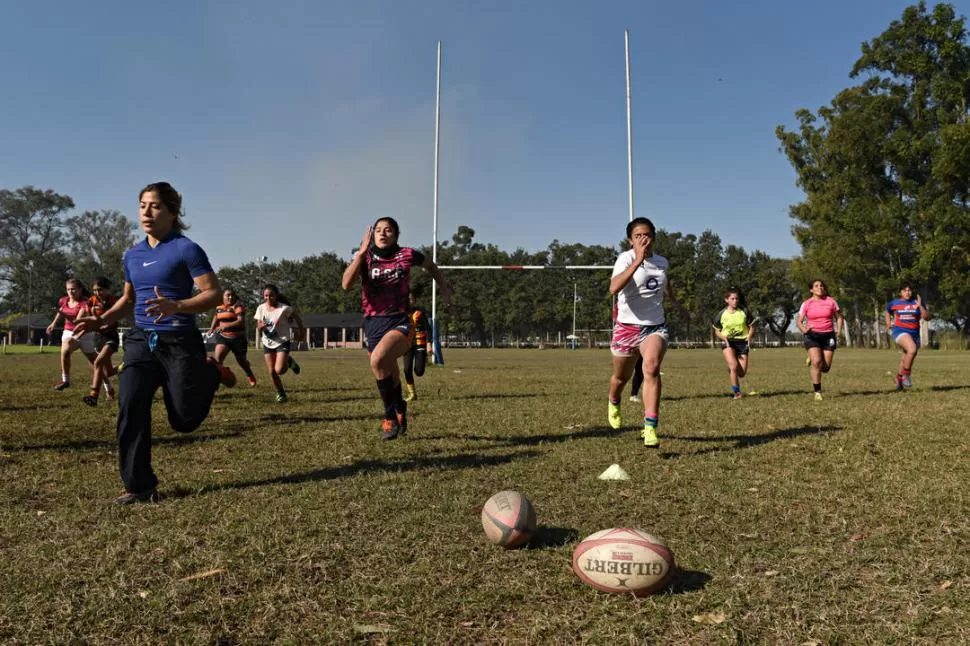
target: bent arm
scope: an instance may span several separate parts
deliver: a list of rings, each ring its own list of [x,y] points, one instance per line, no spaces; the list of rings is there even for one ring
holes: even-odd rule
[[[341,285],[344,290],[349,290],[359,277],[364,263],[364,252],[358,251],[343,273]]]
[[[452,292],[451,288],[440,269],[429,257],[425,256],[421,266],[438,284],[439,289],[446,295]]]
[[[194,278],[194,283],[200,292],[186,299],[176,301],[177,308],[180,313],[197,314],[205,313],[218,305],[222,298],[219,282],[214,272],[210,272]]]
[[[640,265],[640,263],[633,263],[620,273],[612,277],[609,286],[609,292],[612,296],[618,294],[627,284],[629,282]]]

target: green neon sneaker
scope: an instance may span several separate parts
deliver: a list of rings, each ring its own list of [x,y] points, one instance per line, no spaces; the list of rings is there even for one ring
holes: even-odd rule
[[[659,447],[659,442],[656,431],[656,427],[651,425],[645,424],[642,433],[644,447],[655,448]]]
[[[622,421],[620,405],[609,402],[608,407],[608,422],[611,428],[616,429],[620,429],[622,425]]]

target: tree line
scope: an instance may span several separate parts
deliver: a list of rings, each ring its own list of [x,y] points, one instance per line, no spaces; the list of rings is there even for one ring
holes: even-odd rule
[[[850,69],[850,77],[861,82],[838,93],[828,106],[796,112],[797,129],[775,128],[781,149],[793,168],[806,199],[790,207],[793,235],[803,250],[799,258],[785,259],[723,243],[716,232],[686,233],[658,230],[654,248],[671,260],[670,274],[683,309],[668,309],[672,337],[685,341],[710,339],[710,320],[722,305],[725,288],[735,285],[745,292],[748,306],[777,339],[784,337],[812,278],[824,279],[844,310],[853,344],[877,346],[885,342],[879,328],[882,308],[895,294],[901,281],[911,281],[939,319],[964,333],[970,332],[970,58],[965,21],[948,3],[929,8],[922,2],[910,7],[879,36],[862,44],[860,57]],[[14,190],[0,190],[0,313],[51,312],[68,276],[88,281],[101,274],[121,283],[123,252],[137,240],[135,225],[117,210],[86,211],[74,216],[71,197],[27,186]],[[605,330],[611,326],[612,302],[608,294],[609,270],[544,269],[540,271],[451,271],[449,277],[456,291],[450,309],[438,309],[443,331],[487,346],[494,340],[558,337],[576,330]],[[347,262],[330,252],[299,259],[219,268],[220,282],[236,289],[244,302],[254,307],[265,283],[277,284],[303,312],[360,312],[360,290],[342,291],[339,281]],[[612,265],[625,240],[613,247],[554,241],[543,251],[505,250],[475,241],[473,228],[461,225],[449,241],[438,244],[440,265]],[[428,308],[429,278],[422,273],[415,280]]]

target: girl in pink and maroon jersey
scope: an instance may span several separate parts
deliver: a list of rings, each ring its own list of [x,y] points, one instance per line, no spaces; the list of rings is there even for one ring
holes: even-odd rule
[[[803,344],[807,351],[810,365],[815,400],[822,401],[821,386],[821,375],[830,371],[839,336],[841,335],[844,322],[843,316],[836,301],[829,296],[824,281],[816,280],[811,283],[811,297],[803,302],[796,318],[796,323],[803,335]]]
[[[60,362],[62,369],[61,381],[54,386],[55,390],[62,391],[70,386],[71,354],[76,350],[81,349],[86,358],[93,364],[96,357],[92,347],[81,343],[81,335],[75,336],[75,319],[85,311],[88,304],[89,292],[81,281],[73,278],[66,281],[66,295],[59,299],[57,312],[46,330],[49,337],[62,319],[64,324],[61,340]]]
[[[365,332],[371,367],[384,407],[384,419],[382,423],[382,438],[391,440],[407,432],[407,405],[403,398],[397,360],[409,351],[413,332],[409,312],[409,283],[411,267],[419,266],[426,270],[438,284],[444,298],[449,298],[451,291],[438,267],[428,258],[413,248],[398,246],[399,226],[393,218],[385,217],[377,220],[364,234],[360,248],[343,274],[342,287],[347,291],[359,277],[361,282]]]

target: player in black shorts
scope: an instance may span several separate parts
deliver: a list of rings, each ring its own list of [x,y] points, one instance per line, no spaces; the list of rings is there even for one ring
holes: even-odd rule
[[[230,288],[223,291],[223,303],[217,307],[208,332],[209,336],[214,336],[216,344],[214,355],[215,359],[221,366],[230,350],[246,375],[247,381],[251,387],[255,387],[257,383],[247,356],[248,346],[245,324],[245,307],[241,304],[235,291]]]
[[[83,402],[90,406],[97,406],[99,394],[103,382],[107,400],[114,399],[115,394],[110,382],[110,376],[117,373],[111,362],[111,357],[120,348],[120,341],[117,323],[94,330],[94,350],[97,354],[92,364],[93,374],[91,388],[88,394],[82,398]],[[118,299],[110,293],[111,282],[105,277],[98,277],[94,282],[92,288],[93,295],[88,300],[87,312],[92,316],[99,317],[112,307]]]

